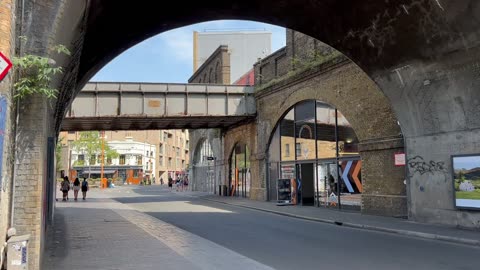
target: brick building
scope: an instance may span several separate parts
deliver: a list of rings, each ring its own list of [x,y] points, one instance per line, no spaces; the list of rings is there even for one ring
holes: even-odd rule
[[[189,134],[188,130],[147,130],[143,131],[105,131],[106,142],[110,143],[115,142],[125,142],[129,140],[154,146],[155,157],[151,157],[155,161],[154,169],[144,172],[152,178],[154,177],[159,180],[162,178],[166,182],[169,176],[175,178],[179,175],[185,174],[189,163]],[[65,161],[69,160],[69,153],[70,143],[79,138],[79,132],[62,132],[60,135],[65,146],[66,150],[64,156]],[[68,162],[63,162],[61,169],[68,170]],[[149,151],[149,157],[153,151]],[[156,180],[156,185],[160,182]]]

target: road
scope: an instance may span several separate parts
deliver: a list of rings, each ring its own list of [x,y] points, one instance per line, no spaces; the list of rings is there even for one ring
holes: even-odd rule
[[[261,263],[277,269],[444,269],[480,269],[480,248],[444,242],[406,237],[385,233],[360,230],[303,220],[202,200],[194,196],[186,196],[181,193],[172,192],[165,188],[147,186],[141,187],[116,189],[111,195],[119,202],[126,204],[135,209],[227,248]]]

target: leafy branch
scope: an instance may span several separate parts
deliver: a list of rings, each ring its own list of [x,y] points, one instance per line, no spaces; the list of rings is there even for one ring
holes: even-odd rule
[[[47,57],[29,54],[19,57],[14,57],[12,62],[18,70],[19,78],[14,85],[15,92],[14,97],[16,99],[20,99],[33,94],[40,94],[45,96],[48,98],[56,98],[59,91],[57,89],[50,87],[51,80],[55,75],[63,73],[62,67],[58,67],[53,59]],[[56,45],[50,50],[59,54],[70,55],[70,51],[63,45]],[[23,37],[19,38],[24,42],[27,40]]]

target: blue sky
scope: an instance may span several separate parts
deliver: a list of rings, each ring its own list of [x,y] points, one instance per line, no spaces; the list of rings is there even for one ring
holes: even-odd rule
[[[226,20],[220,20],[196,24],[172,30],[158,35],[136,45],[114,59],[96,74],[90,81],[105,81],[142,82],[163,82],[186,83],[188,79],[193,73],[193,31],[224,30],[264,30],[272,32],[272,53],[285,45],[285,28],[268,24],[248,21]]]
[[[471,156],[467,157],[454,157],[454,169],[458,170],[459,169],[466,169],[468,170],[476,167],[480,167],[480,156]]]

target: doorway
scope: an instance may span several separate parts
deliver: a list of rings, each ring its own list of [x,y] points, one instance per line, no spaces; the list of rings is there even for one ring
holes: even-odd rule
[[[314,164],[312,163],[298,163],[297,166],[297,177],[299,184],[298,191],[299,201],[301,201],[302,205],[309,206],[313,206],[315,203],[315,189],[314,185],[315,181],[315,177]]]

